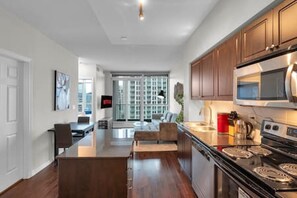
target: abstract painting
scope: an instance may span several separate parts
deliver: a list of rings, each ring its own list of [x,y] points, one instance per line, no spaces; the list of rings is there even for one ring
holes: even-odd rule
[[[54,109],[57,110],[63,110],[70,109],[70,77],[67,75],[63,73],[56,71],[55,72],[55,104]]]

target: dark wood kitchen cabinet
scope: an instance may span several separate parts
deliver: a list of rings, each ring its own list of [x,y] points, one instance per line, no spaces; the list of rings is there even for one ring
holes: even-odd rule
[[[178,126],[178,146],[177,144],[178,150],[178,160],[180,164],[181,167],[189,179],[191,180],[192,176],[192,138],[191,134],[184,129],[182,127]]]
[[[199,60],[192,63],[191,68],[191,98],[194,99],[199,99],[201,98],[200,93],[200,72],[201,60]]]
[[[215,94],[214,93],[214,84],[215,74],[214,55],[214,51],[211,52],[200,59],[192,63],[191,68],[191,98],[194,99],[202,99],[200,100],[209,99],[213,99]]]
[[[250,61],[250,60],[269,54],[270,52],[271,47],[273,43],[272,38],[272,26],[273,28],[272,20],[273,20],[272,16],[272,12],[268,12],[268,13],[252,22],[252,23],[242,29],[242,62]]]
[[[273,40],[274,50],[283,49],[284,49],[292,45],[293,45],[297,44],[297,0],[286,0],[273,9],[273,17],[274,27],[273,31],[274,35]]]
[[[246,62],[269,54],[278,50],[284,49],[289,47],[289,46],[297,44],[297,22],[296,18],[297,8],[297,0],[285,0],[280,4],[273,9],[251,23],[242,30],[242,62]]]
[[[240,63],[241,57],[241,40],[240,34],[236,34],[236,35],[232,37],[219,46],[215,51],[216,55],[216,81],[215,79],[216,85],[215,84],[216,93],[216,99],[223,100],[232,100],[233,92],[233,72],[236,65]]]
[[[200,91],[201,99],[213,99],[215,95],[214,89],[215,71],[215,55],[214,51],[212,51],[202,58],[202,62],[200,68]]]

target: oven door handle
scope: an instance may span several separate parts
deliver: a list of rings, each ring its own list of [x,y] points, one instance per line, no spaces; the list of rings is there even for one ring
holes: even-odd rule
[[[293,64],[288,67],[285,80],[285,89],[287,97],[290,103],[291,102],[296,103],[297,101],[297,64]]]

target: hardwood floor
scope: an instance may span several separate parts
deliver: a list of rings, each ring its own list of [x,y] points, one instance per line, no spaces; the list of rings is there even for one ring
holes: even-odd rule
[[[24,180],[19,183],[12,188],[7,191],[2,195],[0,197],[3,198],[54,198],[58,198],[58,176],[57,165],[56,167],[53,163],[51,164],[36,175],[31,178],[27,180]]]
[[[143,152],[143,153],[134,153],[133,172],[133,188],[132,197],[135,198],[196,198],[195,194],[192,189],[190,183],[184,174],[180,169],[177,159],[177,152]],[[25,197],[32,198],[58,198],[58,190],[57,167],[52,164],[36,175],[28,180],[24,180],[0,196],[2,198],[21,198]]]
[[[177,158],[177,152],[145,152],[141,153],[137,153],[134,155],[133,174],[134,172],[133,191],[133,198],[194,198],[196,197],[190,183],[185,175],[180,169]]]

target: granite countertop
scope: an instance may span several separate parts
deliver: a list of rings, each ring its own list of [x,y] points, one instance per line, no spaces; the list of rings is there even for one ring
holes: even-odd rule
[[[234,146],[239,145],[237,146],[244,145],[260,145],[260,143],[252,140],[238,140],[233,137],[234,136],[230,136],[227,134],[222,134],[218,133],[216,129],[214,128],[211,130],[205,130],[205,128],[210,127],[204,122],[185,122],[180,125],[182,126],[190,133],[196,138],[203,142],[205,144],[210,147],[217,146]]]
[[[296,198],[297,196],[297,192],[277,192],[276,195],[276,197],[283,198]]]
[[[99,129],[92,132],[79,141],[64,152],[57,156],[58,159],[64,158],[106,158],[129,157],[132,151],[133,135],[133,131],[130,129],[117,129],[109,130]]]

